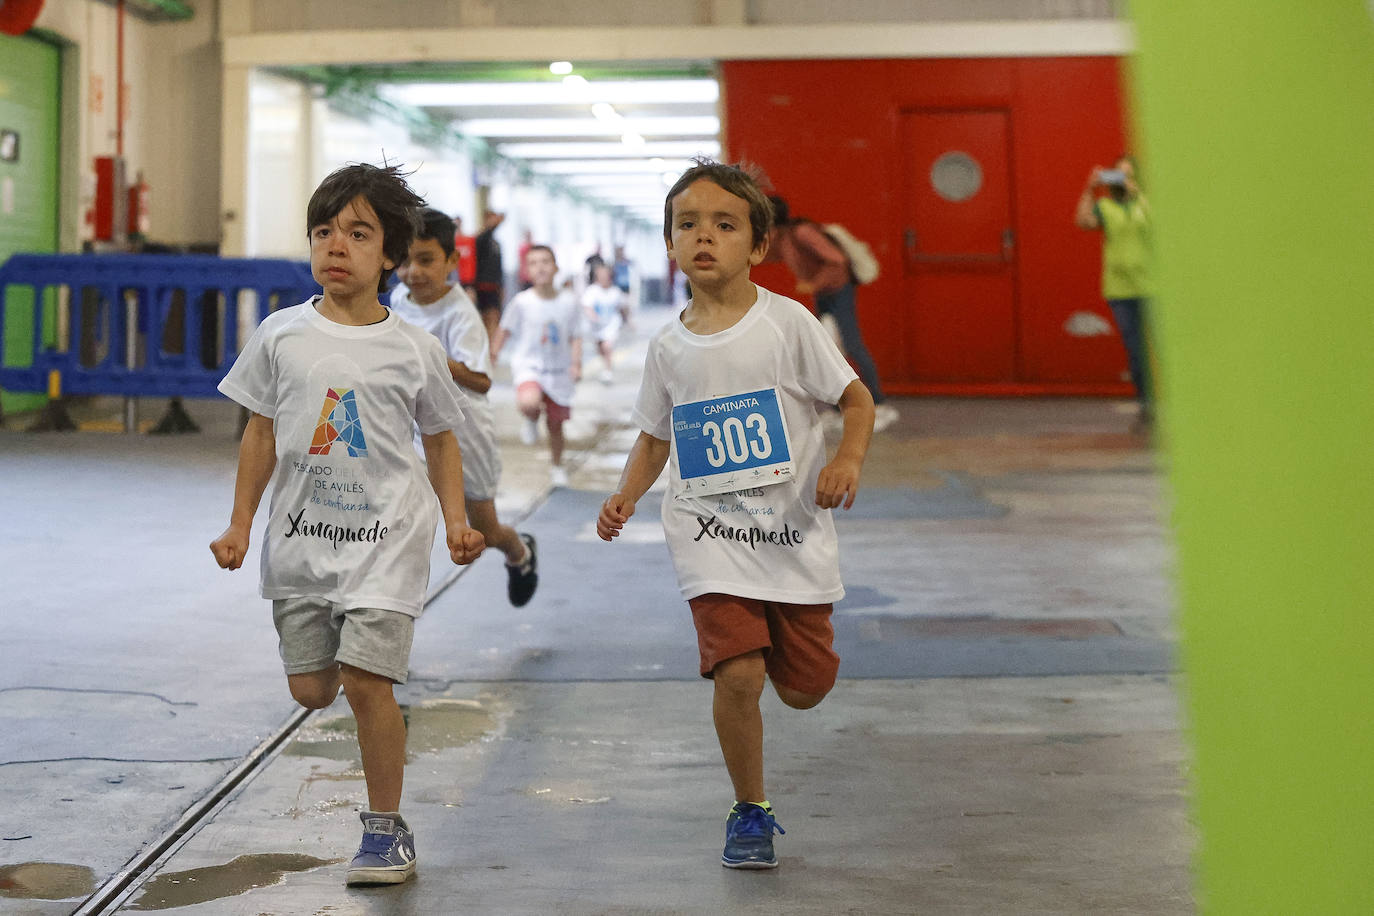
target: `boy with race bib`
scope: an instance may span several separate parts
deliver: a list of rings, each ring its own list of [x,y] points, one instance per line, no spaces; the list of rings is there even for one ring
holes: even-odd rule
[[[689,279],[694,297],[651,341],[633,419],[642,429],[628,457],[617,491],[603,502],[596,533],[607,542],[617,536],[667,463],[670,471],[662,508],[663,525],[682,593],[689,603],[698,635],[701,674],[714,682],[713,719],[736,801],[728,814],[722,864],[732,868],[775,868],[773,832],[781,833],[764,790],[762,718],[759,703],[766,678],[786,705],[802,710],[817,705],[834,685],[839,660],[833,649],[832,603],[843,596],[831,508],[853,506],[874,420],[873,399],[813,315],[803,305],[752,284],[748,271],[766,255],[773,208],[752,178],[738,168],[701,159],[668,191],[664,230],[669,255]],[[838,405],[845,429],[834,458],[827,463],[817,404]]]

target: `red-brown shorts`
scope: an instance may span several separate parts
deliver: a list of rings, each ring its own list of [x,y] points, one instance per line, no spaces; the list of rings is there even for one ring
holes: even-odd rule
[[[688,599],[698,634],[701,675],[709,678],[717,665],[726,660],[757,650],[762,650],[768,675],[774,683],[804,693],[823,695],[834,686],[840,658],[833,649],[832,604],[805,605],[766,601],[717,593],[708,593]]]
[[[542,398],[546,417],[553,422],[566,422],[571,417],[571,407],[559,404],[543,391],[538,382],[532,381],[526,381],[517,386],[517,394],[526,395],[533,399],[533,394],[536,390]]]

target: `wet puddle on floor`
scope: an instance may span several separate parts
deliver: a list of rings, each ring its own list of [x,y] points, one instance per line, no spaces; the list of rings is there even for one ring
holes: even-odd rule
[[[415,756],[478,742],[493,729],[493,713],[476,700],[437,698],[401,708],[407,724],[407,758],[410,763]],[[321,719],[307,723],[283,753],[292,756],[319,757],[353,763],[354,768],[360,768],[356,722],[352,715],[345,714]]]
[[[63,863],[31,862],[11,865],[0,865],[0,897],[28,899],[55,900],[88,896],[96,890],[95,874],[89,867]]]
[[[299,854],[258,854],[240,856],[225,864],[182,871],[159,874],[145,884],[139,897],[125,909],[138,911],[169,909],[189,906],[241,894],[253,889],[278,884],[287,873],[300,872],[343,861],[342,859],[326,860]]]

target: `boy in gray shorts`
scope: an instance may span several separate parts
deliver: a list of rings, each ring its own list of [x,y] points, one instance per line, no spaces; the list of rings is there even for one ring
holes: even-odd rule
[[[446,355],[436,338],[402,321],[377,300],[392,270],[406,258],[421,201],[396,169],[352,164],[329,175],[311,197],[307,215],[311,269],[324,294],[269,315],[247,342],[219,390],[253,412],[243,433],[230,526],[209,546],[222,569],[239,569],[248,548],[253,517],[269,480],[275,480],[261,557],[261,594],[271,600],[290,692],[301,705],[316,710],[333,704],[341,685],[355,716],[368,797],[362,843],[347,872],[348,885],[402,883],[416,871],[413,835],[399,812],[405,756],[406,727],[392,687],[406,680],[415,619],[422,611],[437,511],[442,514],[450,556],[456,565],[473,562],[485,546],[481,535],[465,523],[461,452],[451,430],[462,418],[462,395],[450,380]],[[421,431],[428,475],[412,445],[413,424]]]

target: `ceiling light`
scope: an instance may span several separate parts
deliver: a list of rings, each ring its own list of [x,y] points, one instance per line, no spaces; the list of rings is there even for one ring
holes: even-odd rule
[[[621,136],[622,143],[631,147],[643,147],[646,143],[645,138],[640,134],[632,132],[627,132]]]
[[[581,90],[585,90],[589,84],[585,78],[577,74],[570,74],[563,77],[562,84],[566,87]]]
[[[386,96],[402,103],[424,107],[437,106],[488,106],[504,109],[521,106],[559,104],[566,102],[566,87],[554,82],[533,82],[519,83],[497,82],[493,83],[420,83],[392,84],[384,89]],[[615,104],[687,104],[692,105],[713,104],[718,101],[719,87],[713,79],[653,80],[636,81],[614,80],[598,80],[595,85],[597,100]]]
[[[549,66],[550,72],[556,75],[566,75],[571,73],[573,69],[572,63],[568,61],[554,61]]]
[[[611,104],[604,102],[597,102],[590,107],[593,114],[597,119],[608,122],[621,120],[622,116],[615,109]]]
[[[631,132],[644,137],[670,137],[716,139],[720,131],[719,119],[715,117],[641,117],[628,120],[620,117],[588,120],[583,114],[573,117],[514,118],[475,118],[459,122],[455,125],[466,135],[480,137],[521,138],[617,136]]]

